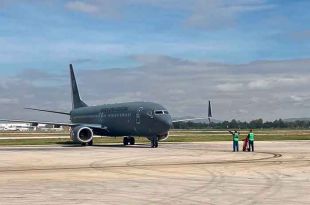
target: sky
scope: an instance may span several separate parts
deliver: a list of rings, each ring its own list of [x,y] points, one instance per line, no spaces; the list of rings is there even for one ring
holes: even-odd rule
[[[62,116],[28,111],[23,107],[35,107],[67,111],[71,109],[68,65],[72,62],[75,68],[82,98],[90,105],[134,101],[153,101],[164,104],[174,117],[191,116],[203,117],[207,115],[207,101],[212,99],[214,116],[218,120],[250,120],[261,118],[268,120],[283,118],[310,117],[310,15],[308,11],[310,1],[304,0],[158,0],[0,0],[0,118],[39,120],[69,120]]]

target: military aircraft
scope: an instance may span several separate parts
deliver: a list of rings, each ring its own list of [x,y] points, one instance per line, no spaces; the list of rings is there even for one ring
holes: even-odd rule
[[[43,124],[49,124],[57,126],[67,126],[71,127],[70,139],[74,142],[79,143],[83,146],[89,145],[89,146],[93,145],[93,135],[116,137],[123,137],[123,145],[135,145],[135,136],[143,136],[151,141],[151,147],[155,148],[158,147],[158,141],[168,139],[168,134],[173,122],[187,121],[206,118],[197,118],[176,120],[172,120],[169,111],[163,106],[153,102],[131,102],[112,104],[107,104],[96,106],[89,106],[81,100],[72,64],[70,64],[70,71],[72,95],[72,108],[71,112],[63,112],[32,108],[27,108],[25,109],[60,114],[70,116],[70,123],[43,122],[23,120],[13,120],[1,119],[0,121],[32,123],[32,125]],[[209,117],[211,112],[209,108]]]

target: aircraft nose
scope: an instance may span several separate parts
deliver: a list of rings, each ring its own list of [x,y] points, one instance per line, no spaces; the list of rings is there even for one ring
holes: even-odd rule
[[[168,130],[172,127],[172,121],[170,116],[166,116],[168,117],[164,117],[160,120],[164,127]]]
[[[169,116],[168,120],[166,122],[169,127],[170,128],[171,128],[173,124],[172,121],[171,117]]]

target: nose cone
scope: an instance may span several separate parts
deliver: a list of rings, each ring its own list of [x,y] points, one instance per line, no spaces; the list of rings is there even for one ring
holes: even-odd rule
[[[173,125],[171,116],[169,114],[169,117],[167,121],[166,122],[169,127],[169,130],[172,126]]]
[[[166,118],[168,119],[163,119],[162,121],[163,125],[169,129],[172,127],[172,122],[171,118]]]
[[[162,130],[166,132],[167,131],[172,127],[172,120],[170,115],[165,115],[167,116],[162,116],[158,118],[158,120],[160,123]]]

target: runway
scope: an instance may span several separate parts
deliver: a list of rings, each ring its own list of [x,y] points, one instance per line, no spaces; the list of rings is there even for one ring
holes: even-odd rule
[[[157,149],[152,149],[147,145],[137,145],[130,147],[125,147],[113,144],[106,144],[90,147],[66,146],[35,146],[13,147],[0,147],[0,188],[1,204],[141,204],[310,204],[310,141],[283,141],[281,142],[256,142],[256,152],[252,153],[245,152],[233,153],[229,142],[188,143],[164,143]]]

